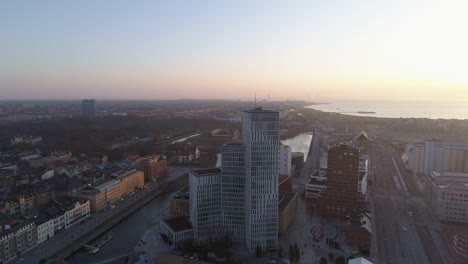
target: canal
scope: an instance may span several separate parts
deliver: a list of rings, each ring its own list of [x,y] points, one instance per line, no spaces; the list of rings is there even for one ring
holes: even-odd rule
[[[168,207],[170,199],[175,193],[165,193],[160,195],[115,226],[110,229],[95,240],[101,240],[109,234],[111,234],[114,238],[104,245],[97,254],[93,255],[88,252],[82,250],[75,253],[66,260],[69,263],[74,263],[78,264],[85,263],[91,263],[106,259],[115,257],[130,252],[140,240],[144,232],[154,226],[159,220],[161,215],[165,213]]]
[[[92,263],[119,256],[132,251],[138,243],[145,232],[156,225],[163,214],[166,214],[171,198],[176,193],[166,193],[160,195],[113,227],[96,239],[98,241],[111,234],[114,238],[102,247],[97,254],[93,255],[85,251],[79,251],[70,256],[66,261],[73,264]],[[312,138],[312,134],[307,133],[303,133],[280,142],[291,147],[293,152],[303,152],[306,160]]]
[[[304,163],[307,159],[309,150],[312,140],[313,136],[312,133],[302,133],[294,137],[288,139],[282,140],[282,144],[290,146],[292,150],[292,152],[299,152],[304,153]]]

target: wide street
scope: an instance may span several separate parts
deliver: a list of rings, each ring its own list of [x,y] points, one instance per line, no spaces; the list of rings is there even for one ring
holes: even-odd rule
[[[371,210],[373,218],[373,243],[374,247],[372,250],[376,263],[440,263],[428,257],[420,237],[417,231],[414,219],[417,212],[413,209],[420,206],[417,202],[419,197],[412,197],[410,190],[414,191],[412,187],[408,187],[408,180],[403,178],[408,176],[402,174],[401,170],[398,165],[399,160],[394,155],[392,149],[378,141],[373,143],[370,148],[371,168],[375,168],[374,183],[369,196]]]

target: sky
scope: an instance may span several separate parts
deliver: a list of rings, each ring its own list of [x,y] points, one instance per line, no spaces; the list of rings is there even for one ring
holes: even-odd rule
[[[161,99],[197,98],[221,99],[256,98],[324,100],[468,100],[468,1],[464,0],[396,0],[390,1],[368,0],[288,1],[264,0],[210,1],[206,0],[128,1],[111,0],[89,1],[47,1],[0,0],[0,99]]]

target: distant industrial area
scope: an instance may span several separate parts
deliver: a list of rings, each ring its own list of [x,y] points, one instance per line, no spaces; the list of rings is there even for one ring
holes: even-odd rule
[[[464,120],[359,117],[318,111],[305,107],[314,103],[299,101],[267,101],[191,100],[157,101],[103,101],[87,99],[80,101],[0,101],[0,237],[0,263],[180,263],[276,263],[465,263],[468,259],[468,122]]]

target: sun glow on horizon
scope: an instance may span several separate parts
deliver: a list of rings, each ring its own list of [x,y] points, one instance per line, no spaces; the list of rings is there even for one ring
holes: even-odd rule
[[[151,2],[134,5],[102,1],[98,4],[53,2],[27,5],[12,2],[1,4],[0,15],[7,23],[0,24],[0,31],[6,40],[0,48],[0,91],[3,98],[80,98],[84,97],[145,99],[150,98],[170,99],[177,98],[248,98],[257,93],[279,98],[363,99],[468,100],[468,35],[464,33],[468,24],[468,1],[369,1],[349,3],[326,1],[301,1],[295,2],[273,1],[241,1],[234,3],[211,1],[197,5],[176,1],[168,3]]]

